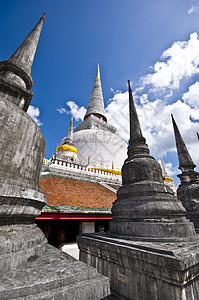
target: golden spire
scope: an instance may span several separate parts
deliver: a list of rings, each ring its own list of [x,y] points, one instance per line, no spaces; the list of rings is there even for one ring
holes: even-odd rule
[[[58,151],[58,145],[56,146],[55,155],[56,155]]]
[[[112,169],[114,169],[114,162],[112,160]]]
[[[89,153],[88,160],[88,165],[90,162],[90,155]]]
[[[164,182],[173,182],[173,179],[169,176],[168,175],[166,171],[166,170],[163,159],[161,158],[162,171]]]
[[[100,73],[99,64],[98,62],[97,73],[95,80],[100,80]]]

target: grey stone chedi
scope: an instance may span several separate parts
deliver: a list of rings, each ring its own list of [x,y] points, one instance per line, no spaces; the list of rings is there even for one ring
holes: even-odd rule
[[[112,292],[122,299],[146,300],[163,299],[167,300],[186,299],[199,299],[199,239],[195,232],[193,224],[186,218],[186,212],[180,200],[174,198],[172,190],[164,184],[160,165],[149,154],[149,150],[142,133],[133,99],[131,88],[129,83],[130,127],[130,138],[128,150],[128,157],[125,161],[122,170],[122,177],[123,185],[119,188],[116,200],[113,204],[112,211],[113,217],[109,227],[109,232],[98,234],[85,234],[77,238],[80,249],[80,259],[90,265],[96,267],[99,272],[109,277]]]
[[[0,137],[1,141],[0,150],[0,274],[0,299],[101,299],[109,294],[109,284],[107,278],[97,273],[95,269],[91,268],[56,249],[48,245],[45,237],[41,230],[33,223],[36,216],[40,214],[42,208],[46,202],[46,198],[39,185],[40,176],[45,148],[45,143],[43,135],[39,127],[26,112],[32,98],[33,94],[30,90],[32,86],[31,69],[36,50],[45,16],[45,13],[21,45],[9,59],[0,63]]]
[[[183,173],[177,176],[180,178],[181,182],[177,191],[178,199],[182,201],[183,205],[186,209],[187,216],[193,223],[197,232],[199,232],[199,173],[194,170],[196,166],[193,161],[189,153],[173,116],[172,114],[172,119],[175,137],[178,156],[179,164],[179,168]]]
[[[171,189],[164,184],[161,168],[159,164],[153,157],[149,155],[149,150],[145,139],[142,134],[138,118],[133,99],[130,83],[129,84],[130,137],[128,151],[128,156],[122,168],[122,187],[118,190],[117,199],[113,204],[112,210],[113,218],[110,224],[110,234],[129,238],[153,240],[168,240],[186,238],[188,239],[194,235],[194,231],[193,224],[186,219],[186,212],[181,202],[175,198]]]

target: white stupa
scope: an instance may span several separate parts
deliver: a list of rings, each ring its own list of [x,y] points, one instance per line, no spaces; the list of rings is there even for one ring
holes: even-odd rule
[[[116,132],[117,129],[113,126],[107,123],[107,119],[105,115],[104,106],[99,67],[99,63],[95,80],[93,88],[89,102],[87,111],[84,117],[84,121],[74,130],[73,142],[78,151],[78,159],[87,164],[89,156],[90,164],[100,168],[107,169],[111,169],[114,164],[114,169],[121,170],[124,161],[127,157],[127,146],[126,142],[117,135]]]
[[[42,176],[49,172],[51,173],[80,180],[84,180],[98,182],[101,184],[112,184],[120,186],[122,183],[121,172],[121,168],[127,156],[127,143],[116,134],[117,129],[108,123],[105,115],[100,76],[99,65],[98,66],[97,75],[95,79],[93,90],[89,102],[87,111],[84,117],[84,121],[73,131],[73,119],[71,119],[70,125],[66,137],[63,138],[57,147],[54,155],[50,159],[45,161],[42,170]],[[115,193],[117,190],[113,189]]]

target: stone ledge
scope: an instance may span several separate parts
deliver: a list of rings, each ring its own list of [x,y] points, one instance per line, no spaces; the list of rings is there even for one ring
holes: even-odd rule
[[[102,299],[110,294],[109,283],[109,279],[98,273],[96,269],[87,266],[83,263],[62,252],[59,250],[48,245],[48,249],[45,255],[39,258],[34,261],[11,270],[5,274],[0,278],[0,300],[21,299],[60,299],[64,299],[69,300],[74,299],[85,300]]]
[[[112,291],[127,297],[127,298],[136,300],[141,299],[160,299],[165,300],[188,299],[190,300],[199,299],[199,241],[184,243],[157,243],[129,241],[108,237],[104,234],[86,234],[78,237],[77,241],[80,249],[80,259],[89,265],[96,268],[102,274],[109,277]]]

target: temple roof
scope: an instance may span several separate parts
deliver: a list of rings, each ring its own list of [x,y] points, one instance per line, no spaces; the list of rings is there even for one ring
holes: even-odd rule
[[[101,118],[105,121],[107,121],[105,114],[104,107],[104,103],[102,90],[101,83],[99,67],[99,63],[98,65],[97,74],[95,80],[92,92],[90,98],[86,114],[85,115],[84,120],[89,116],[92,114],[98,117],[99,118]]]
[[[47,197],[47,205],[71,206],[74,207],[88,207],[107,208],[111,208],[113,203],[116,198],[116,194],[109,190],[103,186],[97,183],[90,182],[55,176],[50,176],[48,177],[44,177],[40,179],[40,185]]]

